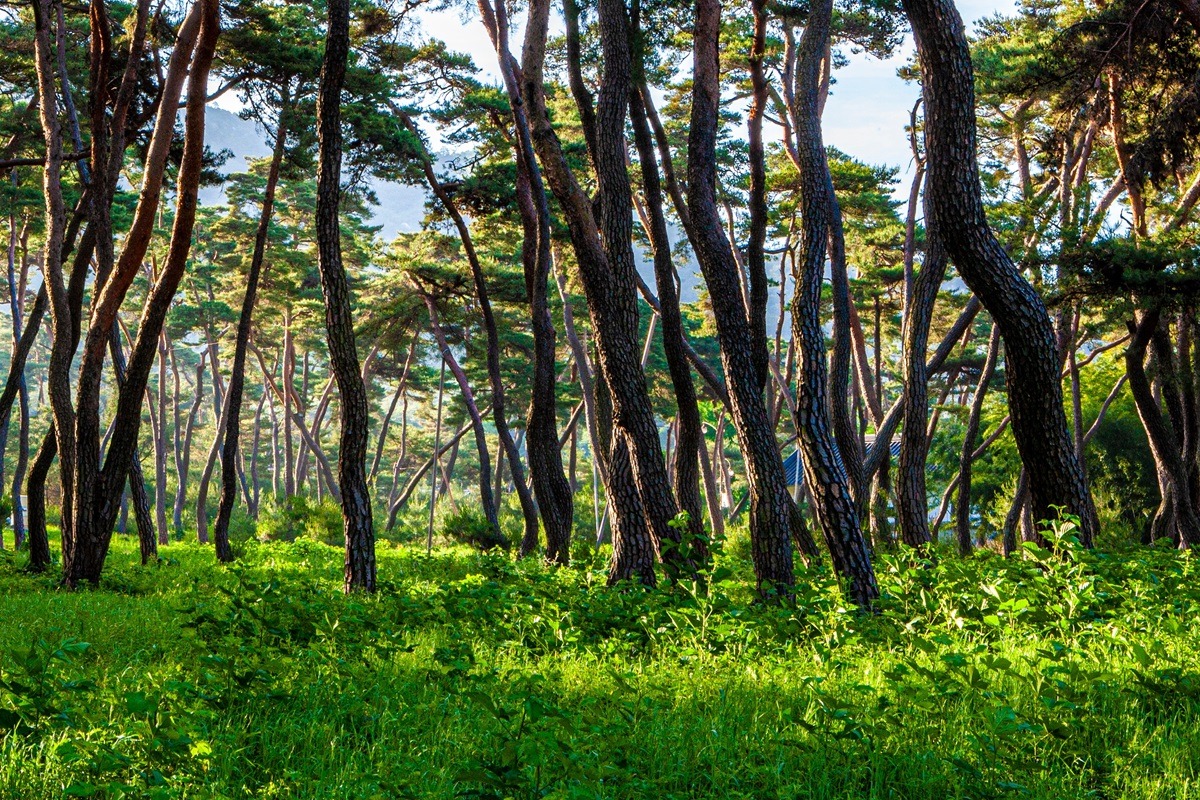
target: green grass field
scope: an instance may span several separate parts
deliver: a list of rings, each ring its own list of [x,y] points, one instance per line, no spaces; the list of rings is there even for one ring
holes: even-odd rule
[[[1195,621],[1200,605],[1196,561],[1188,554],[1153,550],[1088,554],[1072,550],[1064,561],[1034,550],[1007,561],[993,554],[923,564],[909,556],[879,556],[885,598],[876,617],[860,617],[843,606],[826,572],[804,573],[794,606],[752,603],[749,565],[729,556],[719,560],[709,594],[683,585],[653,591],[605,589],[603,562],[556,570],[456,548],[425,553],[380,543],[378,597],[341,596],[341,552],[313,541],[249,545],[236,567],[219,567],[208,550],[192,544],[171,544],[161,565],[139,567],[133,540],[117,541],[101,589],[71,593],[56,589],[54,577],[27,576],[21,555],[0,558],[0,796],[7,798],[105,797],[282,798],[510,797],[515,798],[1200,798],[1200,648]]]

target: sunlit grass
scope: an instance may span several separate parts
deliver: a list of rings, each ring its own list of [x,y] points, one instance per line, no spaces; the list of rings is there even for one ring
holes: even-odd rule
[[[1200,796],[1200,680],[1196,626],[1200,596],[1191,555],[1156,551],[1073,555],[1064,562],[1036,553],[1007,561],[991,555],[929,564],[896,555],[879,559],[886,596],[875,618],[847,610],[825,572],[804,575],[794,607],[753,604],[747,564],[726,557],[709,597],[685,586],[651,592],[603,589],[602,563],[560,571],[453,548],[434,553],[380,546],[378,597],[342,596],[340,551],[311,541],[251,546],[232,570],[216,565],[209,550],[188,543],[164,547],[165,563],[141,568],[133,541],[119,540],[101,589],[68,593],[20,571],[21,556],[0,565],[0,718],[0,798],[38,798],[74,795],[212,798],[570,797],[857,798],[1183,798]]]

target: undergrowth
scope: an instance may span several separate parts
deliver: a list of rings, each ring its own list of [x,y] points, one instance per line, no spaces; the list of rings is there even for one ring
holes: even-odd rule
[[[875,616],[862,616],[844,605],[827,570],[801,572],[794,602],[756,604],[749,565],[731,555],[719,558],[706,591],[688,582],[649,591],[629,586],[607,588],[601,559],[564,570],[463,547],[434,551],[380,549],[380,590],[375,597],[341,595],[341,552],[313,540],[247,544],[242,560],[224,569],[199,545],[173,543],[157,566],[136,566],[136,543],[119,540],[101,588],[70,593],[22,571],[20,556],[0,563],[0,798],[104,797],[197,798],[1001,798],[1200,798],[1200,680],[1196,626],[1200,594],[1194,557],[1170,551],[1084,552],[1060,534],[1062,557],[1029,545],[1019,556],[923,559],[910,552],[877,557],[883,599]]]

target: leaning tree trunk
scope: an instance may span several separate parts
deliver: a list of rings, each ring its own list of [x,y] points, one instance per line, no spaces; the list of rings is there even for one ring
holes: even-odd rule
[[[509,23],[504,0],[497,0],[494,10],[489,0],[479,0],[481,15],[492,39],[512,111],[517,167],[516,198],[523,230],[522,262],[531,315],[534,346],[531,398],[526,421],[526,444],[531,482],[545,531],[547,560],[562,564],[569,562],[570,540],[574,525],[573,496],[566,478],[558,445],[555,371],[556,333],[550,313],[547,285],[551,266],[551,220],[548,199],[534,149],[532,130],[521,86],[522,76],[509,47]],[[529,537],[528,527],[520,548],[523,556],[536,550],[537,537]]]
[[[317,121],[319,144],[316,220],[319,264],[324,300],[329,352],[341,399],[341,432],[339,454],[339,481],[345,533],[345,590],[375,591],[376,571],[371,503],[366,478],[366,455],[369,425],[369,413],[366,390],[361,374],[356,348],[352,304],[341,252],[339,215],[342,142],[340,105],[349,54],[349,0],[330,0],[328,7],[328,25],[317,102]]]
[[[719,48],[721,9],[717,0],[697,0],[695,17],[693,90],[688,163],[688,208],[695,234],[693,243],[710,293],[730,399],[732,415],[745,461],[750,487],[752,548],[759,591],[789,591],[793,581],[792,537],[801,530],[799,513],[789,492],[773,428],[763,397],[757,362],[754,327],[747,316],[740,288],[739,269],[723,231],[717,204],[715,156],[720,99]],[[806,557],[816,558],[816,545],[802,537],[798,540]]]
[[[140,457],[135,453],[130,462],[129,473],[129,495],[134,507],[136,525],[137,523],[141,563],[145,566],[151,559],[157,559],[157,540],[154,522],[151,514]],[[110,341],[110,349],[116,386],[121,389],[126,381],[127,365],[118,329],[114,328]]]
[[[1000,342],[998,326],[993,325],[989,340],[986,357],[974,395],[968,419],[960,461],[959,480],[959,490],[956,508],[956,532],[959,551],[961,555],[968,555],[972,547],[970,524],[971,482],[974,443],[979,431],[983,402],[996,367]],[[1082,434],[1080,434],[1080,449],[1082,449]]]
[[[288,111],[285,107],[280,112],[249,269],[236,335],[234,356],[227,393],[224,434],[221,459],[222,469],[222,491],[213,534],[217,559],[226,563],[234,559],[228,536],[230,520],[237,493],[237,469],[241,408],[244,390],[247,349],[251,333],[252,319],[267,245],[276,189],[285,149],[287,133],[286,119]]]
[[[596,340],[600,376],[613,396],[614,447],[627,446],[645,522],[657,550],[665,539],[677,542],[680,535],[669,525],[678,510],[670,489],[640,358],[637,336],[636,274],[631,243],[632,212],[623,132],[630,87],[629,73],[628,26],[623,3],[607,0],[600,9],[605,74],[598,117],[597,175],[600,189],[600,222],[598,226],[591,202],[572,174],[548,115],[543,76],[549,12],[549,0],[535,0],[530,5],[524,53],[523,98],[529,110],[533,142],[548,181],[564,212],[587,298]],[[618,580],[632,569],[614,560],[609,580]],[[646,552],[646,547],[629,547],[621,552]],[[616,504],[624,501],[625,494],[612,495]],[[677,555],[672,547],[666,557]]]
[[[701,501],[699,455],[704,440],[696,393],[684,346],[684,332],[677,288],[677,278],[671,252],[655,150],[640,93],[636,91],[631,95],[631,119],[641,168],[643,189],[650,223],[648,231],[652,250],[662,329],[662,339],[676,401],[678,426],[674,457],[671,467],[673,487],[681,509],[689,514],[689,528],[694,538],[704,534],[703,517],[704,507]],[[702,539],[696,538],[696,555],[700,561],[707,560],[707,550]]]
[[[848,583],[849,599],[861,608],[869,608],[879,594],[869,551],[859,523],[858,512],[830,425],[827,401],[824,337],[820,319],[820,302],[830,218],[835,200],[822,137],[819,112],[820,65],[830,34],[833,0],[819,0],[813,6],[799,45],[797,66],[796,133],[800,172],[803,225],[802,258],[795,277],[796,287],[792,308],[794,335],[800,350],[797,408],[800,421],[800,444],[808,487],[812,493],[816,515],[838,572]]]
[[[953,0],[903,0],[916,37],[926,108],[925,131],[928,187],[924,197],[929,230],[939,237],[963,279],[988,309],[999,328],[1005,345],[1008,393],[1014,435],[1028,475],[1033,512],[1039,519],[1051,517],[1056,505],[1081,518],[1081,540],[1091,541],[1097,526],[1096,513],[1080,462],[1076,457],[1065,414],[1053,326],[1041,298],[1021,274],[990,229],[982,201],[977,158],[974,83],[967,35]]]
[[[187,112],[183,150],[178,172],[176,211],[164,266],[146,301],[137,336],[132,345],[124,382],[119,391],[112,435],[106,458],[94,484],[95,495],[88,500],[94,506],[86,513],[78,507],[76,520],[88,520],[90,528],[80,527],[75,531],[77,558],[64,560],[64,574],[68,584],[74,585],[83,580],[97,582],[106,557],[119,505],[116,499],[136,454],[143,404],[150,372],[157,354],[158,342],[177,289],[188,262],[197,207],[197,197],[203,163],[205,107],[207,80],[220,29],[220,8],[217,0],[201,0],[199,7],[199,31],[189,73]],[[87,483],[80,481],[76,487],[77,497],[82,497],[78,490]],[[129,253],[127,248],[122,254],[123,261]]]
[[[521,505],[524,521],[523,543],[532,542],[535,548],[538,537],[538,513],[527,483],[520,453],[508,425],[506,403],[506,396],[500,364],[500,339],[483,271],[468,224],[453,199],[436,176],[431,159],[422,147],[420,155],[426,179],[435,195],[454,222],[468,260],[487,339],[486,361],[491,389],[492,417],[502,449],[501,455],[507,455],[514,486]],[[496,497],[500,496],[498,485],[490,498],[493,509],[488,521],[495,515]],[[555,556],[560,561],[569,554],[569,548],[558,547]],[[404,115],[405,124],[414,135],[419,134],[410,118]],[[443,351],[447,350],[439,325],[437,335]],[[432,320],[436,318],[436,309],[426,297]],[[486,453],[485,445],[480,451],[481,465]],[[504,461],[498,458],[497,478]],[[500,535],[499,524],[495,521],[495,532]],[[481,486],[484,479],[481,471]]]
[[[501,541],[506,549],[509,545],[501,532],[495,497],[492,487],[492,466],[483,421],[474,398],[467,376],[451,352],[441,325],[435,303],[425,292],[420,293],[428,310],[431,326],[443,357],[455,378],[473,426],[479,462],[479,489],[484,515],[497,541]]]
[[[60,461],[64,474],[64,517],[70,519],[70,535],[65,541],[62,575],[67,586],[99,581],[119,507],[120,486],[125,482],[136,443],[146,380],[138,363],[136,342],[125,384],[121,391],[109,451],[102,461],[100,443],[100,389],[106,350],[122,304],[143,263],[161,209],[159,203],[177,115],[177,105],[186,78],[193,85],[208,72],[205,49],[216,43],[219,10],[214,2],[201,1],[193,5],[180,28],[177,44],[170,58],[153,133],[147,151],[142,190],[120,257],[114,264],[110,237],[105,235],[111,216],[108,204],[94,202],[91,225],[97,226],[97,261],[95,294],[78,367],[74,433],[68,437],[58,430]],[[184,145],[185,153],[179,171],[178,215],[173,226],[171,248],[190,246],[191,225],[203,151],[203,87],[198,98],[189,97]],[[165,281],[160,277],[146,303],[146,314],[151,311],[154,296],[162,297]],[[139,339],[150,329],[157,335],[157,327],[143,319]],[[175,234],[186,228],[186,241],[177,240]],[[114,169],[107,187],[116,182]],[[135,388],[136,395],[126,397]]]

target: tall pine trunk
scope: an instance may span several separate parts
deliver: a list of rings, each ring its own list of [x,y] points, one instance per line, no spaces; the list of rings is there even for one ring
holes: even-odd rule
[[[330,357],[341,400],[341,430],[338,467],[345,536],[345,590],[375,591],[376,571],[371,503],[366,477],[366,455],[369,426],[369,413],[366,390],[360,371],[356,348],[353,313],[348,282],[342,261],[339,218],[342,142],[340,99],[350,53],[349,0],[330,0],[328,7],[328,24],[317,102],[317,121],[319,145],[316,218],[318,253]]]
[[[251,259],[246,280],[246,287],[237,327],[233,362],[230,375],[222,452],[222,490],[218,512],[214,527],[214,541],[217,558],[225,563],[234,558],[228,536],[230,520],[237,493],[237,469],[241,408],[244,391],[247,351],[251,330],[253,313],[264,260],[277,185],[286,144],[288,111],[285,107],[280,112]]]
[[[697,0],[695,7],[693,91],[689,143],[687,204],[694,232],[694,246],[711,298],[733,419],[745,461],[750,488],[752,551],[759,591],[788,593],[794,581],[792,540],[802,529],[799,513],[789,491],[773,428],[764,402],[760,368],[766,346],[765,331],[761,342],[757,342],[756,325],[752,325],[742,298],[740,270],[722,227],[716,195],[716,146],[720,99],[719,47],[721,8],[717,0]],[[811,559],[816,557],[816,549],[810,538],[799,537],[802,552]]]
[[[825,257],[835,199],[823,142],[820,119],[820,68],[830,35],[832,12],[832,0],[818,0],[812,7],[799,46],[797,65],[796,132],[800,174],[803,227],[802,247],[792,308],[794,336],[800,348],[797,408],[800,421],[800,444],[807,484],[813,496],[814,508],[836,570],[847,583],[849,599],[861,608],[869,608],[879,594],[870,554],[862,530],[851,486],[830,425],[823,333],[820,318],[820,303]]]

